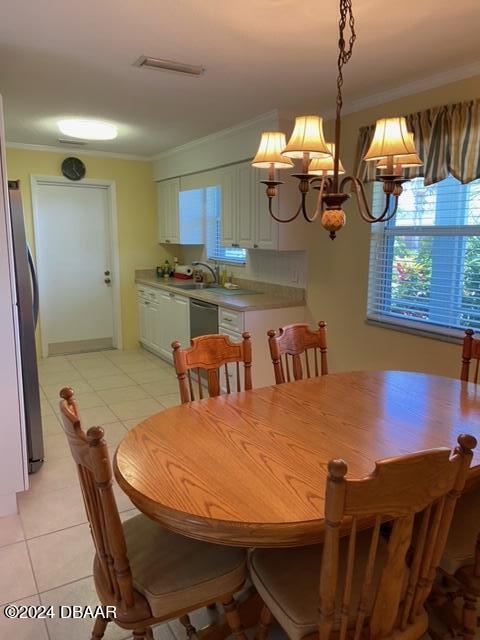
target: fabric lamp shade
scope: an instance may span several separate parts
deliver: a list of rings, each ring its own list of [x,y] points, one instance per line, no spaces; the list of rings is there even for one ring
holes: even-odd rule
[[[254,158],[251,165],[258,168],[272,168],[284,169],[292,167],[293,163],[289,158],[282,155],[282,151],[286,145],[286,138],[284,133],[280,132],[263,132],[261,138],[260,145]]]
[[[294,129],[286,147],[283,150],[283,155],[292,158],[303,158],[304,154],[308,153],[310,158],[325,157],[330,157],[330,153],[325,141],[323,131],[323,120],[320,116],[309,115],[296,117]]]
[[[410,155],[416,155],[416,150],[413,141],[413,137],[409,132],[407,128],[405,117],[396,117],[377,120],[373,140],[364,158],[365,161],[381,160],[387,157]]]
[[[400,165],[403,167],[410,167],[421,166],[423,163],[417,153],[413,153],[413,154],[394,156],[393,161],[393,165]],[[377,169],[387,169],[387,162],[386,158],[378,160]],[[413,133],[408,132],[412,144],[414,147]]]
[[[423,165],[422,161],[417,154],[409,154],[407,155],[395,156],[393,161],[394,165],[400,165],[405,168],[410,167],[414,167]],[[385,157],[378,162],[377,167],[379,169],[387,169],[387,163]]]
[[[334,175],[334,163],[335,145],[332,143],[326,143],[326,145],[332,155],[328,157],[313,158],[310,162],[308,172],[311,175]],[[344,174],[345,172],[342,164],[340,159],[339,164],[339,174]]]

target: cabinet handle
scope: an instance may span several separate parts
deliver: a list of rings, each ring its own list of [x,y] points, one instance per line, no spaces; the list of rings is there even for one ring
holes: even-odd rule
[[[232,319],[230,318],[224,317],[222,320],[222,321],[230,323],[232,323]]]
[[[170,243],[171,242],[170,239],[165,239],[166,244],[167,243]]]
[[[254,244],[253,247],[254,248],[258,248],[258,244]]]

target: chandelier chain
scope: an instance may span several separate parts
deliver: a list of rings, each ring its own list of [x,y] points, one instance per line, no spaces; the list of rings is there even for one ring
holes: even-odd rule
[[[343,84],[343,66],[348,63],[352,55],[354,43],[356,39],[355,24],[352,5],[352,0],[340,0],[339,39],[338,43],[339,51],[337,65],[338,70],[337,83],[336,114],[335,131],[335,143],[334,166],[333,188],[334,192],[338,192],[339,180],[339,166],[340,148],[341,126],[341,113],[343,102],[342,90]],[[347,20],[349,33],[348,42],[348,47],[345,38],[345,31],[347,27]]]
[[[340,0],[339,40],[339,52],[337,68],[338,68],[337,87],[337,115],[339,115],[343,102],[342,92],[343,82],[343,66],[348,63],[352,55],[354,43],[356,39],[355,24],[352,5],[352,0]],[[347,17],[349,30],[348,47],[346,46],[345,31],[347,24]]]

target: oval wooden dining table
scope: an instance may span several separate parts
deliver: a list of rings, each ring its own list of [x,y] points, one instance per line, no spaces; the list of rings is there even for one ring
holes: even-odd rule
[[[223,544],[242,546],[298,546],[319,542],[323,536],[324,496],[328,460],[341,457],[347,462],[349,476],[357,478],[365,477],[373,471],[376,460],[441,446],[453,448],[460,433],[473,433],[480,441],[480,396],[475,385],[447,378],[408,372],[383,371],[341,373],[188,403],[161,412],[140,423],[121,441],[115,456],[115,475],[121,487],[140,510],[169,529],[190,537]],[[480,452],[476,449],[469,480],[480,478]]]

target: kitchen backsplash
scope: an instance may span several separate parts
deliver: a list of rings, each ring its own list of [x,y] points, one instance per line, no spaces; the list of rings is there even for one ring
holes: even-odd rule
[[[247,263],[243,266],[238,266],[226,264],[227,272],[233,274],[234,278],[249,280],[256,280],[268,283],[278,284],[290,287],[296,287],[304,289],[306,285],[306,252],[302,251],[290,252],[280,252],[256,249],[247,253]],[[190,264],[195,260],[205,260],[204,246],[187,247],[179,245],[177,257],[182,264]]]

